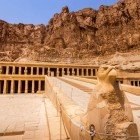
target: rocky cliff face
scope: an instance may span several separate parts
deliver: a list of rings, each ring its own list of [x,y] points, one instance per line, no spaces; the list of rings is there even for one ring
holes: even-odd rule
[[[63,62],[84,61],[92,59],[101,56],[106,56],[114,54],[117,52],[123,53],[134,52],[140,52],[140,0],[126,0],[124,1],[120,1],[116,4],[112,6],[100,6],[99,10],[95,10],[88,8],[75,12],[69,12],[68,7],[64,7],[61,13],[55,14],[53,18],[49,21],[48,25],[38,25],[12,24],[7,23],[3,21],[0,21],[0,61],[13,61],[18,60],[21,58],[27,58],[31,60],[53,62]]]

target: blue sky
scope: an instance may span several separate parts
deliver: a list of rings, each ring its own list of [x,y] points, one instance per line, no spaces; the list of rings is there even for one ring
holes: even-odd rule
[[[81,9],[91,7],[89,8],[97,9],[101,5],[111,5],[117,2],[117,0],[0,0],[0,19],[11,23],[24,23],[43,24],[47,24],[50,18],[52,18],[55,13],[59,13],[63,7],[67,5],[69,7],[70,11],[76,11]]]

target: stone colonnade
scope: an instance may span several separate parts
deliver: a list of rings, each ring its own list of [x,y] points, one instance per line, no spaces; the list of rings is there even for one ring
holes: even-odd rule
[[[70,76],[96,76],[96,73],[98,69],[96,68],[76,68],[78,67],[74,68],[66,67],[67,68],[63,67],[64,68],[60,67],[61,68],[55,67],[37,67],[33,66],[32,68],[32,66],[24,67],[18,66],[20,67],[14,66],[0,66],[0,74],[13,75],[40,75],[57,76],[69,75]]]
[[[38,91],[44,91],[45,89],[45,80],[36,80],[30,79],[32,80],[27,80],[21,79],[23,80],[19,80],[15,79],[17,80],[10,79],[6,80],[6,79],[4,80],[0,80],[0,94],[5,94],[9,93],[11,94],[16,93],[20,94],[21,93],[36,93]]]
[[[117,82],[120,84],[125,84],[133,86],[140,87],[140,78],[117,78]]]
[[[11,94],[15,93],[19,94],[20,93],[36,93],[36,92],[45,90],[45,75],[52,76],[62,76],[66,75],[71,76],[87,76],[91,77],[96,76],[96,74],[98,67],[85,65],[81,65],[59,64],[37,63],[28,63],[10,62],[0,62],[0,93],[2,94],[11,93]]]
[[[140,80],[138,80],[134,79],[136,80],[131,80],[130,83],[132,86],[136,86],[140,87]]]

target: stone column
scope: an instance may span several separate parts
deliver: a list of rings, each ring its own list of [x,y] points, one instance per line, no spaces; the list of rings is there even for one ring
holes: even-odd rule
[[[95,76],[97,76],[98,69],[95,69]]]
[[[25,93],[28,93],[28,81],[26,79],[25,84]]]
[[[15,74],[15,66],[13,66],[12,73],[13,74]]]
[[[50,69],[48,66],[48,76],[51,76]]]
[[[27,75],[27,67],[25,67],[24,74]]]
[[[77,76],[79,76],[79,68],[77,68]]]
[[[9,70],[9,66],[6,66],[6,73],[8,76]]]
[[[44,69],[46,68],[42,67],[42,75],[45,75],[45,70]]]
[[[36,67],[37,71],[37,75],[39,75],[39,67]]]
[[[64,72],[64,68],[62,68],[62,76],[64,76],[65,70]]]
[[[72,70],[72,76],[74,76],[75,72],[73,67]]]
[[[21,92],[21,80],[19,80],[18,83],[18,94],[22,93]]]
[[[13,94],[14,92],[14,80],[11,80],[11,89],[10,93]]]
[[[82,67],[81,72],[81,76],[84,76],[84,69]]]
[[[91,76],[94,76],[94,69],[91,69]]]
[[[69,76],[70,75],[70,71],[68,67],[67,69],[67,75]]]
[[[58,78],[59,74],[59,68],[57,68],[56,75]]]
[[[32,93],[36,93],[34,91],[35,84],[34,86],[34,80],[32,80]]]
[[[33,67],[31,67],[31,75],[33,75]]]
[[[39,80],[38,84],[39,82],[39,93],[41,90],[41,80]]]
[[[21,75],[21,67],[19,67],[19,75]]]
[[[89,76],[88,69],[86,69],[86,76]]]
[[[6,94],[7,82],[7,80],[4,80],[4,85],[3,94]]]

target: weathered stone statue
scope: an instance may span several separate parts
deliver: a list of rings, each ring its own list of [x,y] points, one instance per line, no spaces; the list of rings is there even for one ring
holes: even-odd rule
[[[106,66],[104,67],[100,67],[98,71],[97,76],[98,84],[96,85],[94,90],[90,98],[90,100],[88,106],[87,113],[83,120],[84,125],[88,127],[91,124],[93,124],[97,133],[101,133],[99,135],[105,139],[110,140],[126,140],[128,135],[133,136],[138,136],[137,126],[136,125],[133,121],[132,111],[127,99],[127,98],[124,93],[120,89],[118,84],[116,81],[116,71],[114,67],[110,66]],[[134,137],[129,138],[129,140],[138,140],[138,138]]]

